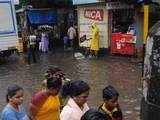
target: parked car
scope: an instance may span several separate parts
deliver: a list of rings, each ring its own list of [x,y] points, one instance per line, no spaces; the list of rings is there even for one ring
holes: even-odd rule
[[[16,19],[15,14],[15,9],[13,4],[13,0],[0,0],[0,58],[2,58],[10,55],[13,51],[17,50],[18,42],[18,35]]]

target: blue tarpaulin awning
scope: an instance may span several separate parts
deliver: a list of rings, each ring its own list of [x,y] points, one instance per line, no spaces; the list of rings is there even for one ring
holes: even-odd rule
[[[52,10],[28,10],[27,13],[28,22],[31,26],[34,25],[47,25],[45,24],[49,25],[53,25],[57,23],[57,12]]]

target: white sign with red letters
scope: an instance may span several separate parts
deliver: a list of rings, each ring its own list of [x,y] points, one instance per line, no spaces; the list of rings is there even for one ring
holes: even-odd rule
[[[103,21],[103,18],[104,14],[103,9],[85,9],[84,13],[84,17],[94,20]]]
[[[79,38],[83,37],[85,34],[87,39],[91,38],[91,27],[92,23],[96,23],[99,29],[100,33],[100,48],[108,48],[108,11],[106,9],[105,4],[104,6],[102,5],[92,5],[88,6],[79,6],[77,7],[78,17],[78,28]],[[82,45],[87,47],[87,43],[86,45]],[[80,45],[81,47],[81,44]]]

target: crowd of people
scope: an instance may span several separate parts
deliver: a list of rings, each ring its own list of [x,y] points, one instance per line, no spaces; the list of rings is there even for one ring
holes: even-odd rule
[[[114,87],[110,86],[110,85],[104,88],[102,93],[103,95],[103,104],[98,107],[97,110],[95,107],[94,109],[90,107],[87,103],[89,95],[89,93],[91,89],[90,85],[86,82],[82,80],[74,80],[70,81],[66,80],[65,75],[62,70],[56,67],[55,68],[51,68],[46,71],[45,76],[45,80],[41,83],[43,83],[43,89],[33,95],[28,106],[28,110],[25,110],[22,104],[22,103],[24,99],[24,89],[21,87],[17,85],[11,85],[7,88],[7,92],[6,99],[7,103],[2,112],[1,116],[1,120],[121,120],[123,119],[122,112],[118,103],[118,98],[119,94]],[[61,100],[64,99],[66,100]]]
[[[77,35],[76,30],[73,26],[72,24],[68,29],[68,30],[61,33],[64,33],[60,35],[59,36],[55,26],[55,29],[54,27],[48,28],[44,26],[39,29],[34,29],[34,31],[31,27],[31,29],[28,36],[27,42],[28,48],[27,53],[28,51],[28,64],[30,64],[32,60],[35,64],[36,62],[36,51],[39,51],[43,53],[47,53],[49,51],[54,52],[57,44],[60,43],[64,46],[64,50],[67,50],[69,48],[74,49],[75,39]]]
[[[42,53],[46,53],[49,51],[50,51],[54,52],[55,50],[56,42],[60,42],[60,40],[63,45],[64,50],[68,50],[70,49],[74,50],[76,45],[75,45],[78,40],[77,39],[77,34],[76,30],[73,25],[69,25],[71,26],[65,31],[61,33],[64,33],[58,37],[58,32],[55,32],[56,30],[50,28],[48,29],[42,28],[39,30],[30,30],[30,32],[28,38],[28,64],[30,64],[32,60],[35,64],[36,62],[36,51],[41,51]],[[97,27],[96,23],[92,23],[91,26],[90,31],[91,29],[91,37],[88,42],[86,38],[84,39],[86,40],[82,41],[80,39],[80,44],[82,44],[82,46],[81,47],[85,49],[82,49],[85,51],[84,54],[87,57],[98,58],[98,55],[100,47],[100,34],[98,26]],[[84,48],[83,46],[83,42],[85,44]],[[86,41],[88,45],[86,46]]]

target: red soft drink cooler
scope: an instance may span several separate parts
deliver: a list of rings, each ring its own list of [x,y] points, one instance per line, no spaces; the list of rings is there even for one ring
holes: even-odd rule
[[[134,39],[133,35],[129,34],[114,33],[112,33],[111,48],[111,54],[115,54],[130,55],[134,55],[134,51],[135,47],[134,43]]]

